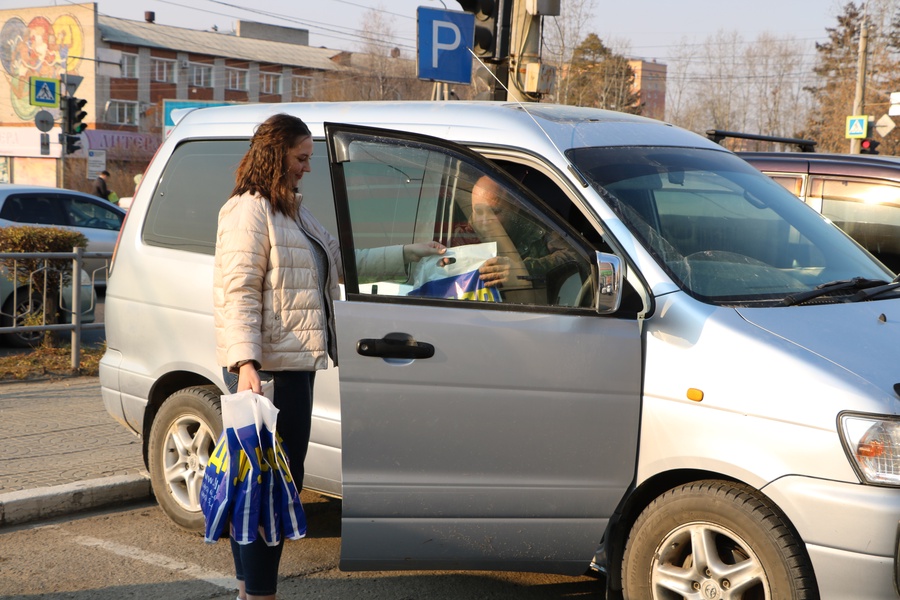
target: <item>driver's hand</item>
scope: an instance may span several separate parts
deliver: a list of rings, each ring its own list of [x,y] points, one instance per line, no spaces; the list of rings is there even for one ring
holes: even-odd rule
[[[493,287],[504,284],[508,281],[510,273],[510,261],[508,257],[494,257],[487,260],[479,270],[480,276],[480,280],[483,281],[486,287]]]

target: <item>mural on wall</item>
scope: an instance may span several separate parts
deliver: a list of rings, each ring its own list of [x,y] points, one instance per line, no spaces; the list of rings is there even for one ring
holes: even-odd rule
[[[60,78],[61,74],[79,75],[85,48],[85,38],[84,31],[78,18],[70,14],[62,14],[52,21],[44,16],[35,16],[26,23],[22,18],[15,16],[8,19],[0,30],[0,64],[10,92],[11,105],[17,116],[24,121],[32,120],[40,107],[30,105],[29,86],[30,77]]]

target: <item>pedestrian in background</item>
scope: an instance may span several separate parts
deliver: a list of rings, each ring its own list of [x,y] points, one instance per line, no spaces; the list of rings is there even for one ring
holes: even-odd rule
[[[110,193],[108,186],[107,180],[110,174],[107,170],[103,170],[99,175],[95,181],[94,186],[93,194],[108,201]]]

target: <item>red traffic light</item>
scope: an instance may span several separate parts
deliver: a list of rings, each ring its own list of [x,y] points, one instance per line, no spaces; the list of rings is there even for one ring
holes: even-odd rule
[[[871,138],[867,138],[862,140],[861,139],[860,149],[860,153],[867,154],[878,154],[877,148],[881,143]]]

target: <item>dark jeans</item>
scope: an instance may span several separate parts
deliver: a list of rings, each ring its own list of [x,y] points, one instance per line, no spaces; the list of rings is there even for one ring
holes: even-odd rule
[[[304,473],[304,463],[310,435],[313,389],[315,372],[303,371],[259,371],[260,378],[264,381],[274,379],[274,404],[279,410],[276,429],[281,438],[290,464],[291,474],[295,481],[302,484]],[[240,581],[244,581],[247,593],[253,595],[272,595],[276,593],[278,571],[283,545],[283,539],[278,545],[270,547],[260,537],[251,544],[241,545],[230,539],[235,564],[236,578]],[[232,393],[237,392],[238,376],[230,373],[225,369],[224,376],[226,384]]]

